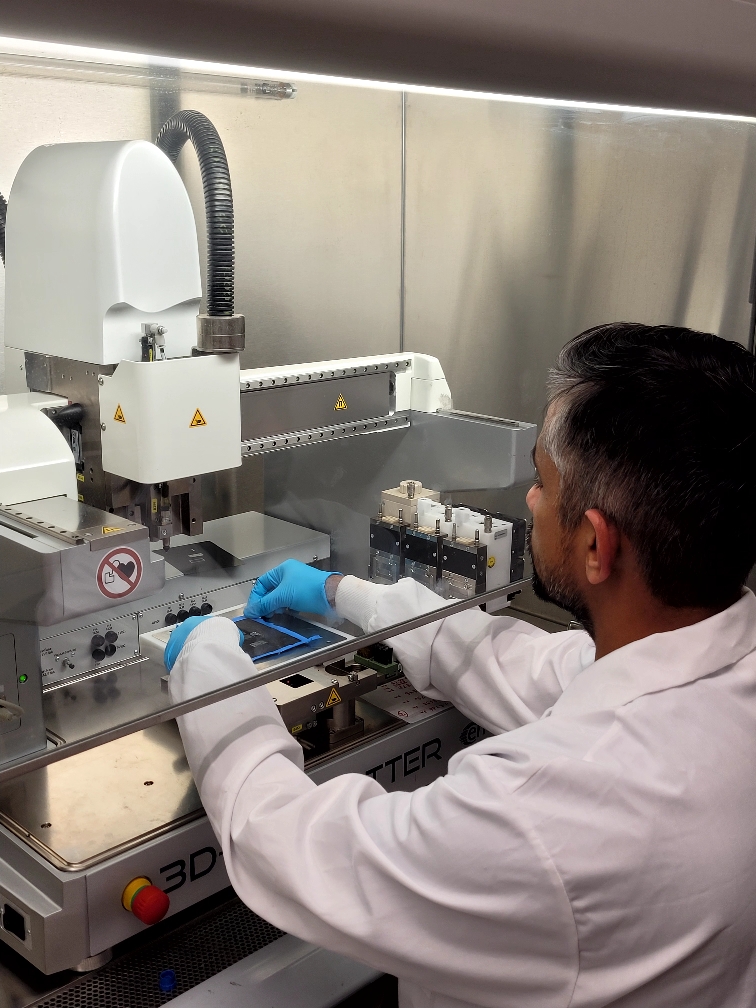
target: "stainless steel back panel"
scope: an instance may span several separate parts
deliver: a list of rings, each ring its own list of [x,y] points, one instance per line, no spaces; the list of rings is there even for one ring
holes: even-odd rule
[[[745,341],[748,315],[747,294],[756,219],[755,134],[753,123],[613,109],[561,107],[524,101],[414,94],[406,95],[406,187],[402,187],[402,94],[302,81],[291,101],[261,101],[228,89],[184,91],[180,103],[209,114],[225,141],[232,173],[236,213],[237,306],[248,318],[246,367],[399,350],[402,264],[405,272],[405,347],[440,356],[459,408],[538,421],[545,373],[563,342],[588,325],[620,319],[686,324]],[[78,80],[70,70],[66,79],[0,76],[6,123],[0,161],[0,191],[7,191],[22,158],[38,143],[151,136],[149,90]],[[204,241],[204,216],[196,158],[188,147],[179,160],[195,209],[201,249]]]
[[[300,81],[295,99],[284,101],[256,101],[240,96],[184,91],[181,106],[202,111],[210,117],[222,137],[229,161],[234,195],[236,242],[236,310],[246,315],[247,349],[242,356],[242,367],[256,367],[393,352],[399,349],[401,214],[401,93]],[[178,162],[194,205],[201,250],[204,246],[204,213],[197,160],[187,145]]]
[[[607,109],[560,107],[523,102],[408,93],[406,136],[406,273],[405,348],[439,356],[458,408],[538,422],[544,401],[544,378],[560,347],[575,334],[592,325],[619,320],[687,325],[745,342],[749,317],[748,292],[756,217],[756,127],[751,123]]]

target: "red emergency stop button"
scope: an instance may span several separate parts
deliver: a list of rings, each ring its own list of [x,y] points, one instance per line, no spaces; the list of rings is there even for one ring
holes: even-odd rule
[[[146,877],[137,877],[129,882],[122,894],[122,904],[126,910],[130,911],[142,922],[147,925],[152,925],[163,919],[169,909],[170,903],[168,895],[156,886],[152,885],[150,879]]]

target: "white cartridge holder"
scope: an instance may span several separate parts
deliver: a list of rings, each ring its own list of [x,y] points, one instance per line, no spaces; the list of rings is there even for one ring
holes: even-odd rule
[[[103,376],[100,391],[102,462],[105,471],[142,484],[152,484],[241,466],[241,434],[238,354],[223,354],[150,362],[121,361],[112,376]]]

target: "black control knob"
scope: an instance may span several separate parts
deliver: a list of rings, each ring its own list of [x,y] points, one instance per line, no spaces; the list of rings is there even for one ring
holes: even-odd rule
[[[165,616],[165,624],[168,626],[173,626],[177,621],[177,617],[175,613],[170,610]]]
[[[92,638],[91,643],[91,647],[94,649],[101,649],[105,642],[105,638],[99,634],[95,634]]]
[[[188,611],[189,617],[196,617],[201,615],[201,609],[195,605],[192,605]]]
[[[187,619],[189,615],[188,611],[185,609],[180,609],[176,615],[176,621],[181,623]]]
[[[106,631],[105,638],[105,642],[112,644],[116,642],[118,638],[118,633],[112,630]]]
[[[200,608],[200,615],[207,615],[213,612],[213,606],[208,602],[203,602]]]
[[[113,643],[106,644],[104,649],[105,653],[108,657],[112,657],[116,652],[116,648]]]
[[[105,657],[105,651],[100,648],[95,648],[92,652],[92,658],[97,662],[102,661]]]

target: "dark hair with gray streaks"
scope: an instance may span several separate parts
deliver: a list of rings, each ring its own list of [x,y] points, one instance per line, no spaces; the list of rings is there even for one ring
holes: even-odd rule
[[[653,595],[669,606],[718,606],[734,602],[756,558],[756,360],[742,345],[681,327],[619,323],[591,328],[565,345],[548,380],[548,409],[540,444],[560,471],[559,519],[567,531],[575,531],[587,510],[596,507],[626,535],[635,550],[642,573]]]

